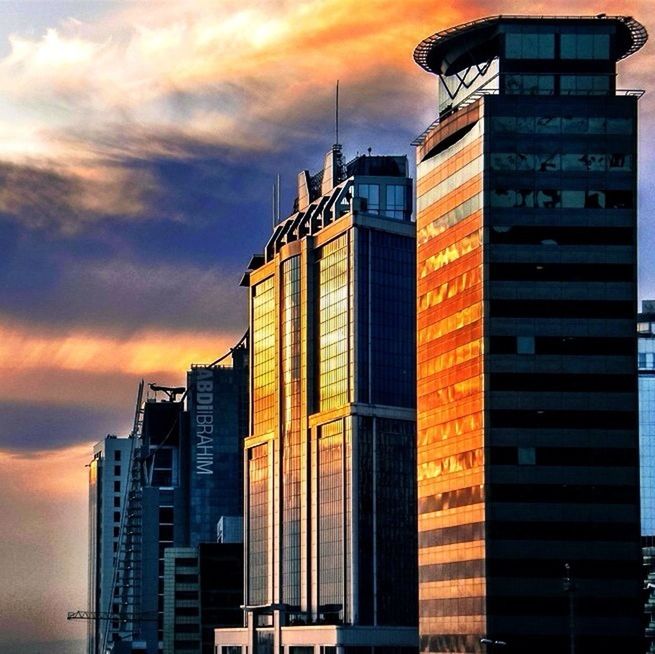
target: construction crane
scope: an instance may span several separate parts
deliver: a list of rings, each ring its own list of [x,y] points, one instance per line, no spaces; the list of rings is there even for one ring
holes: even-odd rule
[[[139,502],[131,501],[131,496],[135,494],[135,487],[138,488],[140,477],[140,466],[139,445],[143,420],[143,401],[144,381],[141,380],[138,387],[133,427],[129,437],[132,441],[129,459],[128,480],[121,518],[118,552],[114,555],[113,573],[111,582],[110,601],[117,599],[120,593],[120,588],[125,584],[120,584],[118,578],[119,568],[125,573],[125,569],[135,562],[134,557],[138,555],[134,547],[128,548],[126,542],[131,531],[129,523],[132,515],[140,509]],[[67,620],[80,620],[105,621],[105,626],[101,635],[102,651],[104,651],[109,638],[110,625],[117,623],[124,626],[121,631],[130,630],[129,625],[133,626],[147,621],[157,621],[157,614],[143,613],[135,611],[131,601],[127,611],[122,612],[77,610],[67,613]],[[129,560],[125,550],[130,552]]]
[[[67,620],[103,620],[127,622],[136,622],[157,621],[158,618],[156,613],[130,614],[131,615],[117,613],[89,611],[78,610],[67,613]]]

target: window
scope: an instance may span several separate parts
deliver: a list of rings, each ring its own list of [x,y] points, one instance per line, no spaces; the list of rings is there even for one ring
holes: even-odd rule
[[[119,537],[120,533],[120,527],[116,526],[114,527],[113,528],[113,536],[115,537]]]
[[[115,450],[114,453],[114,461],[121,461],[121,451],[119,450]]]
[[[378,214],[380,209],[379,190],[379,184],[359,184],[358,191],[358,196],[366,200],[366,205],[364,209],[367,213]]]
[[[610,87],[610,78],[606,75],[562,75],[560,78],[560,91],[561,95],[604,95],[608,94]]]
[[[405,187],[402,185],[386,185],[386,206],[385,215],[391,217],[403,220],[405,213]]]
[[[551,75],[511,75],[509,74],[505,76],[505,90],[506,94],[534,95],[552,95],[554,92],[554,77]]]
[[[560,38],[560,53],[562,59],[608,59],[610,54],[610,42],[608,34],[562,34]]]
[[[535,354],[535,340],[534,336],[517,336],[517,354]]]
[[[120,506],[120,497],[114,497],[114,507],[119,508]]]
[[[119,465],[115,465],[114,468],[114,475],[116,476],[120,476],[121,474],[121,466]]]
[[[121,513],[117,511],[115,511],[114,514],[114,521],[115,523],[119,523],[121,519]]]
[[[512,59],[553,59],[555,50],[554,45],[554,34],[522,33],[508,33],[505,37],[505,53],[507,58]]]
[[[536,451],[534,447],[518,447],[518,465],[536,465]]]
[[[120,487],[120,481],[114,481],[114,492],[120,492],[121,488]]]

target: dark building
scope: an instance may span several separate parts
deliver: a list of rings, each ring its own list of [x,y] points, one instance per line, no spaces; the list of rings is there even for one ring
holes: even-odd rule
[[[345,165],[339,145],[326,155],[324,170],[314,176],[303,170],[298,177],[298,197],[294,212],[276,225],[262,255],[253,257],[242,283],[249,288],[252,359],[250,429],[245,444],[245,626],[239,629],[216,629],[217,653],[300,654],[316,651],[340,653],[416,651],[415,376],[415,283],[415,228],[411,218],[412,185],[405,157],[362,156]]]
[[[645,44],[646,29],[631,17],[491,17],[446,30],[423,41],[414,52],[417,63],[440,78],[439,118],[417,140],[418,346],[418,460],[420,633],[423,652],[478,652],[494,645],[479,642],[485,638],[507,642],[499,651],[541,653],[574,650],[579,653],[643,652],[639,526],[639,484],[635,312],[636,308],[637,106],[641,92],[616,89],[616,63]]]
[[[243,439],[247,433],[248,408],[247,397],[248,373],[248,353],[246,345],[242,344],[230,351],[231,365],[193,365],[187,375],[187,409],[189,413],[189,535],[188,545],[194,547],[203,542],[210,543],[216,541],[216,524],[222,516],[241,517],[243,513]]]
[[[241,625],[243,620],[243,543],[204,543],[192,548],[168,548],[165,553],[164,617],[164,654],[214,654],[214,630],[218,627],[236,627]]]
[[[129,461],[131,457],[133,440],[126,438],[119,438],[113,435],[109,435],[94,446],[93,457],[89,465],[89,536],[88,611],[108,614],[117,609],[111,602],[121,524],[122,509],[128,478]],[[96,654],[109,623],[107,619],[89,620],[87,636],[87,654]]]
[[[133,586],[136,592],[134,609],[137,617],[157,615],[157,620],[136,620],[132,641],[139,645],[145,654],[157,654],[162,650],[164,621],[164,556],[167,548],[182,547],[187,544],[187,504],[188,482],[182,472],[187,464],[188,448],[188,430],[182,402],[148,400],[144,407],[141,454],[142,480],[140,503],[140,524],[134,526],[140,536],[134,543],[135,553],[133,560],[134,573]],[[134,502],[134,510],[139,511],[138,502]]]

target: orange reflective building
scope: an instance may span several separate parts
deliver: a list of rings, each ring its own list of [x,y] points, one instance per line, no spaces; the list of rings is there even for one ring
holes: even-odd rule
[[[493,17],[447,30],[424,40],[414,52],[417,63],[440,78],[439,118],[417,139],[417,290],[419,585],[421,652],[462,652],[639,652],[643,651],[640,599],[639,509],[635,319],[636,303],[636,195],[637,91],[616,90],[616,62],[638,50],[648,38],[643,27],[631,17]]]

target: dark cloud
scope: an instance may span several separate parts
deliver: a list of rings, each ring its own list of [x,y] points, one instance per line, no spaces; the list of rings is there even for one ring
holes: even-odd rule
[[[58,405],[39,404],[26,398],[24,402],[12,402],[0,401],[0,413],[2,417],[0,424],[0,450],[11,451],[33,451],[52,450],[76,444],[99,441],[108,433],[125,433],[131,424],[130,408],[126,406],[124,412],[120,413],[113,409],[104,407],[69,405],[62,406]]]

